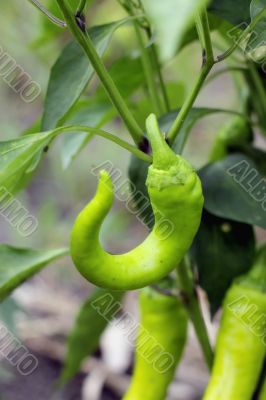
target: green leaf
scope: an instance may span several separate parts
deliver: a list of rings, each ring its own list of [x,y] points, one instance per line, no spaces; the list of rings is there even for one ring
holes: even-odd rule
[[[97,104],[93,101],[81,101],[76,104],[74,109],[67,119],[64,125],[81,125],[99,128],[101,127],[112,118],[114,114],[113,109],[110,104],[102,103]],[[61,151],[62,163],[65,170],[71,163],[78,154],[85,146],[94,135],[95,134],[83,132],[75,132],[73,133],[69,133],[64,135]]]
[[[91,127],[100,128],[109,121],[116,115],[116,112],[110,103],[106,94],[102,86],[99,86],[94,95],[88,100],[81,100],[74,106],[68,116],[65,120],[64,125],[76,124],[81,125],[86,125]],[[110,68],[109,73],[124,99],[127,99],[145,80],[141,63],[139,58],[122,57],[114,62]],[[62,159],[64,168],[67,168],[73,160],[93,136],[92,134],[84,133],[71,133],[64,136],[62,151]]]
[[[42,124],[42,130],[50,130],[56,127],[79,98],[88,84],[94,73],[94,70],[83,50],[76,42],[70,42],[63,50],[57,61],[52,68],[46,97],[45,106]],[[89,30],[90,35],[99,55],[102,56],[108,45],[115,30],[130,20],[127,18],[122,20],[108,24],[94,27]]]
[[[241,153],[243,153],[255,163],[258,170],[263,176],[266,176],[266,152],[261,149],[249,146],[245,146],[247,147],[241,148]]]
[[[16,302],[12,296],[8,296],[1,304],[0,313],[0,319],[3,324],[10,330],[14,332],[18,331],[17,330],[16,318],[18,313],[22,313],[24,312],[21,306]]]
[[[112,316],[119,307],[119,304],[125,292],[111,291],[103,289],[96,289],[92,296],[88,298],[82,306],[77,317],[74,327],[68,338],[68,345],[66,358],[64,368],[61,377],[61,382],[65,383],[73,377],[78,371],[83,360],[97,350],[100,337],[102,333],[108,324],[108,322],[112,320]],[[99,303],[99,307],[105,311],[103,317],[97,308],[98,306],[94,306],[95,302]]]
[[[250,24],[250,0],[212,0],[209,7],[210,12],[231,23],[234,25],[238,25],[244,23]]]
[[[43,150],[53,137],[55,133],[52,131],[42,133],[29,135],[8,141],[0,142],[0,188],[4,188],[13,193],[20,189],[21,183],[33,169],[33,161],[35,169],[40,158],[36,161],[36,156]]]
[[[204,6],[209,2],[206,0],[186,0],[185,2],[182,0],[167,0],[163,1],[143,0],[143,5],[148,16],[155,29],[156,39],[159,47],[161,58],[164,62],[170,59],[176,54],[176,50],[181,46],[183,36],[187,30],[192,25],[195,14]]]
[[[36,167],[41,158],[42,154],[42,150],[40,150],[35,156],[30,164],[30,165],[25,174],[22,175],[20,180],[19,181],[12,190],[12,194],[23,189],[26,187],[33,177],[35,170]],[[40,132],[41,126],[40,128],[41,121],[39,117],[32,125],[27,128],[22,132],[21,136],[27,136],[25,135],[35,134],[36,132]]]
[[[198,172],[202,181],[205,203],[205,208],[211,213],[220,217],[257,226],[266,229],[266,220],[265,216],[266,206],[265,179],[256,168],[256,166],[253,161],[243,154],[238,153],[229,156],[221,161],[208,165]]]
[[[30,249],[17,248],[2,244],[0,247],[0,258],[1,262],[0,271],[0,301],[3,301],[13,290],[19,286],[26,280],[30,278],[48,264],[61,257],[68,254],[68,249],[60,249],[45,251],[41,251]]]
[[[245,273],[251,268],[253,259],[255,254],[255,239],[253,230],[251,226],[229,220],[219,218],[205,211],[203,214],[201,225],[193,244],[192,249],[192,253],[198,268],[200,286],[207,292],[210,303],[212,316],[216,312],[221,305],[226,292],[235,278]]]
[[[264,60],[266,55],[266,16],[258,22],[252,32],[246,47],[246,51],[251,54],[254,61]],[[251,18],[252,22],[254,19],[266,6],[265,0],[252,0],[250,6]]]

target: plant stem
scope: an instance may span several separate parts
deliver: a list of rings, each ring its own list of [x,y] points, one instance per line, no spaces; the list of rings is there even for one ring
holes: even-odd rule
[[[67,26],[67,24],[66,23],[55,16],[40,3],[39,2],[38,0],[28,0],[29,2],[39,10],[53,23],[62,28],[66,28]]]
[[[217,39],[217,38],[213,40],[213,48],[218,51],[223,53],[227,50],[226,49],[228,46],[224,44],[225,39],[222,35],[221,38],[218,38],[223,40],[223,43]],[[235,50],[235,52],[231,54],[231,60],[237,62],[235,63],[241,64],[243,63],[243,59],[239,57],[242,57],[242,55],[239,50],[237,54]],[[217,56],[215,61],[216,63],[217,61]]]
[[[195,83],[191,93],[184,103],[182,107],[167,136],[168,138],[169,143],[173,143],[181,128],[199,93],[208,75],[212,68],[212,65],[205,64],[201,70],[201,72]]]
[[[134,26],[141,54],[141,58],[144,72],[148,88],[150,94],[154,109],[155,113],[159,116],[163,113],[160,99],[158,95],[158,91],[156,87],[156,83],[154,79],[154,76],[153,65],[151,61],[150,57],[148,53],[148,49],[145,48],[145,45],[141,29],[138,23],[134,21]]]
[[[207,365],[210,371],[211,371],[213,365],[214,355],[212,348],[210,343],[208,334],[204,319],[203,318],[197,295],[195,294],[191,299],[190,304],[187,305],[187,309],[194,327],[198,340],[201,346],[204,357]]]
[[[162,73],[157,50],[154,44],[152,44],[151,47],[151,51],[154,62],[154,66],[157,72],[159,82],[162,95],[164,102],[165,111],[169,113],[171,109],[167,92],[164,80]]]
[[[66,126],[60,127],[54,130],[55,134],[55,136],[58,134],[62,133],[77,132],[85,132],[90,133],[93,135],[97,135],[115,143],[121,147],[127,150],[143,161],[150,163],[152,162],[152,157],[145,153],[140,150],[133,145],[125,141],[110,133],[105,131],[98,128],[94,128],[85,126],[75,125],[69,125],[71,126]]]
[[[80,1],[77,11],[78,13],[82,13],[84,10],[85,9],[87,0],[80,0]]]
[[[210,29],[208,17],[206,9],[205,8],[201,15],[201,20],[203,35],[205,44],[206,58],[206,63],[212,66],[214,62],[214,58],[213,51],[212,42],[210,33]]]
[[[260,100],[254,103],[257,103],[257,111],[259,118],[262,122],[264,127],[265,125],[266,127],[266,93],[260,77],[256,68],[255,64],[252,62],[248,62],[250,78],[251,78],[254,88],[256,92],[254,95],[256,99]]]
[[[151,54],[153,61],[153,65],[150,65],[150,69],[153,73],[153,66],[155,69],[157,74],[164,103],[164,112],[170,112],[170,106],[167,93],[164,82],[163,78],[156,48],[154,44],[151,44],[150,48]],[[123,2],[125,1],[117,0],[120,4],[126,11],[129,15],[134,16],[137,14],[135,8],[130,1]],[[154,80],[150,86],[149,79],[151,79],[152,75],[150,75],[146,78],[151,94],[153,91],[152,85],[155,87],[155,94],[156,98],[154,109],[158,108],[161,112],[161,105],[159,97],[157,93],[156,86]],[[144,28],[147,34],[148,39],[151,40],[152,36],[150,26],[148,21],[146,21],[146,25]],[[148,58],[148,63],[151,64],[150,59],[144,44],[143,38],[141,37],[140,48],[144,48],[144,56]],[[142,5],[141,1],[139,1],[138,7],[138,13],[140,9],[145,17],[145,11]],[[139,34],[141,35],[141,28],[144,27],[137,23],[138,27],[134,29],[138,29],[139,33],[137,33],[137,38]],[[142,53],[143,60],[144,64],[145,62],[144,58]],[[144,71],[145,69],[148,71],[148,69],[144,67]]]
[[[193,88],[191,93],[183,105],[180,111],[169,132],[168,137],[169,142],[172,143],[178,134],[185,120],[197,97],[206,79],[214,64],[223,60],[224,60],[232,54],[238,46],[239,42],[246,39],[248,35],[256,25],[266,14],[266,6],[253,20],[240,36],[239,40],[234,43],[232,47],[214,60],[208,20],[208,17],[206,11],[202,14],[201,18],[201,22],[202,34],[204,36],[206,55],[206,60],[204,60],[203,67],[199,76]]]
[[[154,111],[158,116],[162,114],[162,107],[159,95],[158,96],[158,91],[156,87],[156,82],[154,78],[153,64],[152,62],[147,48],[146,48],[140,24],[136,21],[134,23],[134,27],[141,55],[141,59],[144,72],[149,92],[153,105]],[[129,2],[124,3],[120,2],[120,3],[130,16],[136,16],[136,12],[133,5]]]
[[[180,289],[182,293],[183,302],[187,310],[194,327],[198,340],[200,344],[207,364],[210,370],[211,370],[213,362],[213,357],[214,357],[207,330],[204,319],[203,318],[196,291],[195,291],[192,274],[190,270],[190,266],[184,259],[179,265],[177,269],[178,283]]]
[[[184,103],[168,134],[168,139],[170,143],[173,143],[176,137],[179,133],[181,128],[197,97],[206,79],[214,64],[214,59],[209,25],[208,18],[206,10],[200,15],[200,19],[197,23],[198,25],[200,20],[200,25],[199,29],[201,33],[200,34],[204,40],[205,47],[203,50],[203,63],[202,68],[200,74],[197,79],[190,94]]]
[[[201,17],[199,13],[198,12],[195,18],[195,24],[199,40],[200,43],[203,50],[205,47],[205,45],[203,32],[202,23]]]
[[[121,95],[118,89],[104,65],[95,48],[92,41],[87,32],[83,32],[77,24],[75,16],[73,15],[71,7],[69,5],[68,0],[56,0],[64,16],[68,26],[75,38],[82,47],[95,70],[109,97],[127,127],[130,134],[137,145],[142,144],[144,136],[142,130],[133,116]]]

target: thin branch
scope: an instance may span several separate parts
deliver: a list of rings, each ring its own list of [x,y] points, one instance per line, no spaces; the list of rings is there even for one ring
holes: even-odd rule
[[[212,42],[211,38],[210,29],[208,17],[206,9],[204,9],[201,16],[201,20],[205,45],[206,55],[206,62],[210,64],[212,66],[214,62],[214,58],[213,51]]]
[[[240,41],[246,39],[249,34],[254,28],[259,21],[266,15],[266,6],[254,19],[248,27],[244,31],[240,36],[239,41],[236,41],[231,48],[221,55],[220,54],[215,61],[213,57],[213,52],[210,34],[208,19],[207,13],[205,12],[202,17],[201,22],[204,33],[206,52],[206,61],[203,65],[203,67],[199,76],[195,83],[191,93],[183,105],[179,113],[170,130],[168,137],[170,143],[173,143],[177,135],[178,135],[183,124],[199,93],[214,64],[224,60],[232,54],[236,49]]]
[[[235,42],[227,51],[220,55],[219,55],[215,61],[215,63],[221,62],[231,55],[237,48],[241,42],[245,40],[255,27],[260,20],[263,19],[266,15],[266,7],[264,7],[261,11],[252,21],[248,27],[240,34],[239,39],[235,41]]]
[[[115,143],[121,147],[127,150],[133,154],[138,158],[149,163],[153,162],[152,161],[152,157],[147,154],[146,154],[134,146],[127,142],[110,133],[100,129],[85,126],[75,125],[69,125],[71,126],[66,126],[60,127],[54,130],[55,136],[58,136],[56,135],[61,133],[78,132],[85,132],[90,133],[93,135],[97,135]]]
[[[153,64],[152,63],[150,57],[148,53],[148,49],[145,46],[144,40],[142,34],[141,29],[138,23],[134,21],[134,26],[140,50],[141,55],[141,59],[146,80],[148,88],[151,98],[155,112],[159,117],[162,113],[162,107],[160,99],[154,78]]]
[[[182,297],[184,305],[187,310],[194,327],[197,336],[203,352],[206,362],[210,370],[212,367],[214,354],[211,346],[206,325],[204,320],[202,314],[198,298],[197,293],[194,286],[193,278],[189,263],[184,260],[182,261],[177,268],[178,285],[182,293]]]
[[[201,14],[201,23],[202,35],[204,39],[205,46],[203,54],[203,63],[201,71],[194,85],[190,94],[184,103],[180,111],[169,132],[168,137],[169,142],[172,144],[179,133],[181,128],[197,97],[206,79],[214,64],[213,52],[209,25],[208,18],[206,10]]]
[[[77,13],[82,14],[86,6],[86,4],[87,0],[80,0],[80,2],[78,6]]]
[[[201,44],[202,50],[205,49],[205,42],[204,38],[202,25],[202,21],[200,13],[197,13],[197,14],[195,18],[195,24],[199,40],[200,44]]]
[[[28,0],[29,2],[39,10],[53,23],[62,28],[66,28],[67,26],[67,24],[66,23],[55,16],[40,3],[39,2],[38,0]]]
[[[180,130],[184,123],[188,114],[193,106],[194,103],[212,67],[207,63],[206,63],[201,70],[200,74],[197,79],[189,96],[184,103],[182,107],[167,136],[169,143],[173,143]]]
[[[83,49],[95,70],[112,103],[127,127],[130,134],[137,145],[141,145],[144,139],[143,132],[127,105],[101,59],[98,54],[90,37],[85,28],[83,31],[83,24],[81,27],[79,22],[73,14],[72,10],[66,0],[56,0],[64,16],[70,30],[77,41]]]
[[[164,103],[164,107],[166,112],[170,112],[171,109],[167,91],[162,72],[161,65],[160,63],[157,49],[154,43],[152,43],[151,46],[151,53],[153,58],[154,66],[155,70],[156,70],[160,86],[160,88],[162,95]],[[152,32],[150,26],[148,25],[145,29],[146,33],[149,40],[152,41]]]
[[[150,57],[149,51],[146,47],[142,32],[142,26],[137,19],[137,21],[134,21],[134,25],[136,36],[138,43],[140,51],[141,56],[141,60],[146,81],[148,89],[151,99],[155,113],[159,116],[163,113],[161,101],[158,92],[156,85],[156,81],[154,78],[153,63]],[[144,10],[140,1],[136,4],[130,1],[125,1],[117,0],[120,4],[130,16],[134,17],[138,16],[140,10],[144,15]],[[146,32],[148,30],[148,26],[145,29]]]
[[[252,62],[248,62],[249,70],[249,74],[255,90],[255,94],[253,91],[253,93],[255,97],[254,101],[257,105],[257,112],[261,123],[262,121],[264,126],[266,123],[266,93],[261,79],[254,63]]]

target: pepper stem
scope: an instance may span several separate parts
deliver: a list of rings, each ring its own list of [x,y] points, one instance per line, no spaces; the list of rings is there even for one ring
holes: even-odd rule
[[[161,131],[155,114],[150,114],[146,121],[146,126],[148,137],[150,141],[152,149],[153,155],[153,166],[158,169],[164,170],[168,170],[172,166],[178,163],[177,155],[173,152],[166,142],[164,136]]]

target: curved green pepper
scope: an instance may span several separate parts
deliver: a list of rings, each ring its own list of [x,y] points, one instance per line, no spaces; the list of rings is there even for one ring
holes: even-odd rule
[[[217,341],[215,360],[211,379],[203,400],[251,400],[252,396],[255,391],[261,372],[266,352],[266,247],[259,252],[254,266],[248,274],[237,281],[228,292],[223,307],[223,315]]]
[[[152,231],[144,242],[126,254],[118,255],[111,255],[104,250],[99,241],[99,233],[102,224],[113,203],[114,195],[113,186],[109,174],[105,171],[101,171],[98,189],[94,198],[80,214],[75,222],[71,237],[71,256],[79,272],[89,281],[100,287],[122,290],[129,290],[144,287],[161,279],[174,269],[188,250],[198,229],[201,218],[203,203],[203,199],[201,183],[196,173],[188,163],[169,148],[160,130],[155,116],[151,115],[147,120],[147,129],[153,152],[153,164],[149,167],[148,176],[146,182],[155,219],[155,224]]]
[[[141,322],[136,345],[136,357],[134,371],[132,381],[128,391],[122,400],[165,400],[168,387],[173,379],[177,365],[182,355],[187,336],[187,326],[188,318],[185,310],[182,304],[177,298],[163,295],[150,288],[146,288],[142,290],[140,297]],[[150,335],[150,340],[145,339],[146,335]]]
[[[210,156],[210,162],[214,162],[222,159],[227,156],[229,151],[230,147],[234,147],[243,145],[249,142],[252,138],[252,133],[249,122],[240,116],[235,116],[227,122],[219,131],[216,136]]]

